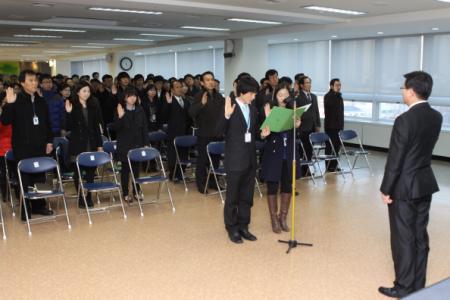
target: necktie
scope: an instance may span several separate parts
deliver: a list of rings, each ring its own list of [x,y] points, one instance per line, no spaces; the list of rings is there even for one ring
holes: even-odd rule
[[[245,120],[247,124],[248,129],[250,127],[250,123],[249,108],[248,104],[244,104],[243,107],[243,112]]]
[[[182,98],[181,97],[177,97],[177,99],[179,103],[179,105],[182,107],[180,108],[184,108],[184,103]]]
[[[307,93],[308,103],[311,103],[312,102],[310,93]]]

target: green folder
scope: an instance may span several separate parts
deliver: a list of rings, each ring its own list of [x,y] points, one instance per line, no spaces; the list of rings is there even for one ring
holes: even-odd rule
[[[266,127],[270,127],[269,128],[271,132],[282,132],[288,130],[293,129],[294,125],[294,121],[293,118],[294,114],[294,110],[280,107],[273,107],[270,113],[266,118],[260,128],[261,130]],[[295,110],[296,118],[300,119],[303,113],[308,110],[311,104],[310,104],[300,107]]]

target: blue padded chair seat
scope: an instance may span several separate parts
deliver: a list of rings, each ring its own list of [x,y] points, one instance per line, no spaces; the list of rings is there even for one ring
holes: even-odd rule
[[[53,191],[55,192],[47,193],[28,192],[25,193],[25,198],[30,199],[50,198],[53,197],[61,197],[65,194],[63,192],[57,191]]]
[[[136,183],[140,184],[153,183],[158,182],[162,182],[166,180],[168,180],[163,176],[147,176],[149,177],[144,177],[138,178],[136,179]]]
[[[90,191],[99,191],[116,189],[120,187],[121,186],[117,184],[112,182],[99,182],[97,183],[85,183],[84,186],[85,190]]]
[[[222,176],[226,176],[226,173],[225,168],[221,167],[218,167],[220,168],[214,169],[214,173],[217,175]]]

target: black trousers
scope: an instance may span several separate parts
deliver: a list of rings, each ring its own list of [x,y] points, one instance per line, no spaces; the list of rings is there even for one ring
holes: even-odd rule
[[[130,169],[128,161],[122,161],[121,164],[122,165],[121,172],[121,181],[122,193],[124,197],[129,195],[129,187]],[[132,171],[133,173],[135,178],[139,178],[139,163],[135,162],[131,162]],[[136,194],[136,192],[133,184],[133,194]],[[138,186],[138,190],[140,190],[139,185]]]
[[[341,147],[341,145],[339,137],[339,129],[326,129],[325,131],[328,135],[329,136],[334,148],[336,152],[336,154],[338,154]],[[337,160],[333,160],[328,162],[328,166],[327,166],[329,170],[333,171],[335,170],[337,166]],[[328,142],[326,145],[325,153],[330,155],[332,154],[332,150],[331,146]]]
[[[429,240],[427,230],[431,200],[431,195],[423,198],[405,201],[401,200],[394,200],[393,203],[388,205],[391,236],[391,247],[394,264],[395,274],[395,286],[402,291],[408,294],[421,289],[425,287],[427,263],[429,248]]]
[[[215,142],[220,140],[216,138],[204,137],[198,137],[197,146],[198,155],[196,165],[196,182],[198,190],[203,193],[206,183],[207,175],[207,171],[209,164],[207,153],[207,145],[211,142]],[[220,163],[220,156],[216,155],[211,155],[212,162],[214,166],[214,168],[218,168]],[[215,184],[214,180],[210,181],[210,186]]]
[[[299,137],[302,143],[305,150],[305,153],[308,160],[311,160],[313,149],[310,142],[309,137],[310,134],[314,132],[314,131],[310,130],[312,131],[299,131]],[[305,166],[302,166],[302,173],[300,174],[308,174],[309,170],[308,172],[309,167],[307,165],[303,165]],[[299,145],[298,149],[299,149],[300,158],[303,159],[303,152],[301,147]]]
[[[281,185],[281,190],[280,188],[281,193],[292,193],[292,184],[291,180],[292,176],[291,177],[288,171],[287,160],[283,160],[282,167],[281,177],[279,182],[266,182],[267,186],[267,194],[270,195],[277,195],[280,187]]]
[[[250,223],[251,213],[251,208],[253,205],[254,188],[256,171],[254,167],[250,167],[246,170],[242,171],[228,171],[226,177],[227,185],[226,198],[224,208],[224,220],[227,231],[236,231],[242,229],[246,229]]]
[[[176,153],[174,143],[173,145],[174,138],[172,138],[168,140],[167,151],[168,166],[169,170],[169,177],[172,181],[175,178],[182,179],[181,171],[178,165],[175,175],[174,171],[176,164]],[[183,147],[178,147],[178,153],[180,157],[180,160],[187,160],[188,156],[189,148]]]
[[[33,187],[37,183],[45,183],[46,180],[45,173],[29,174],[31,173],[22,173],[21,171],[21,176],[24,192],[25,193],[27,193],[28,189],[28,187]],[[45,199],[34,199],[31,201],[27,199],[24,199],[28,210],[28,217],[30,217],[30,213],[37,213],[41,210],[46,208],[46,203]],[[24,206],[22,206],[21,216],[24,217],[25,215]]]
[[[93,183],[95,178],[95,174],[96,168],[94,167],[88,167],[84,168],[80,166],[80,171],[85,174],[84,175],[84,180],[88,183]],[[79,177],[75,163],[74,165],[73,163],[72,168],[74,171],[74,182],[76,190],[78,191],[79,185]],[[92,201],[91,197],[91,193],[87,193],[86,199],[88,203]],[[81,191],[80,190],[79,203],[84,203],[84,201],[82,197]]]

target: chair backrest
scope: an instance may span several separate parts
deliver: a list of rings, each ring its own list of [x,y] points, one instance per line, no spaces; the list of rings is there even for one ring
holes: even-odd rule
[[[109,141],[109,139],[105,136],[103,134],[101,135],[102,141],[103,143]]]
[[[111,158],[109,154],[105,152],[85,152],[78,155],[76,160],[78,165],[79,165],[83,167],[96,167],[109,163],[111,163]]]
[[[57,168],[57,162],[53,158],[47,157],[35,157],[37,158],[32,158],[21,160],[18,165],[18,168],[20,172],[25,173],[32,173],[30,174],[39,173],[43,173],[54,169]]]
[[[14,162],[15,160],[13,153],[13,151],[12,150],[8,150],[5,155],[6,160],[10,162]]]
[[[207,145],[207,150],[209,154],[221,155],[225,153],[225,142],[212,142]]]
[[[351,140],[358,137],[357,133],[353,130],[341,130],[339,133],[339,137],[340,137],[342,141],[346,141]]]
[[[149,141],[152,142],[161,142],[167,139],[167,134],[165,132],[161,131],[153,131],[155,132],[151,132],[147,135],[149,136]]]
[[[128,157],[130,161],[137,162],[143,162],[153,160],[160,157],[160,154],[158,150],[154,148],[148,147],[143,147],[141,148],[133,149],[128,152]]]
[[[117,141],[107,141],[103,143],[103,150],[107,153],[111,154],[115,154],[117,150]]]
[[[55,154],[58,156],[61,156],[65,164],[68,164],[69,152],[69,142],[67,138],[65,137],[55,137],[53,140],[53,146],[55,150]]]
[[[197,143],[197,136],[190,135],[187,135],[183,136],[179,136],[174,139],[174,145],[177,147],[192,147],[196,145]]]
[[[311,144],[321,144],[329,141],[329,137],[326,133],[322,132],[317,132],[319,133],[311,133],[309,136],[309,137]]]

